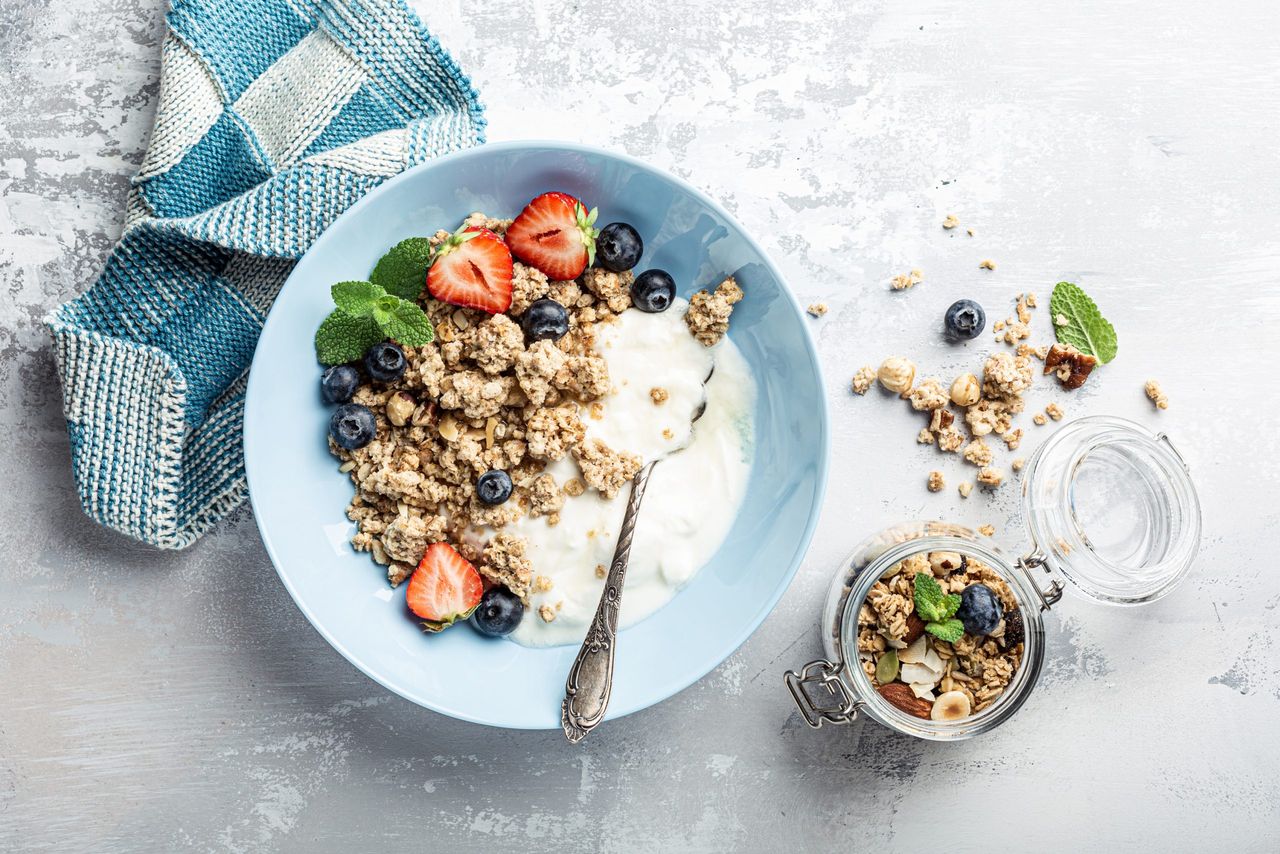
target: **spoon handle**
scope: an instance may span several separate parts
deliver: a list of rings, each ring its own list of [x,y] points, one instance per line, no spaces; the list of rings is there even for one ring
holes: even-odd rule
[[[566,684],[566,695],[562,705],[562,726],[569,741],[576,744],[603,720],[610,699],[619,609],[637,517],[654,462],[644,466],[633,478],[630,493],[613,558],[597,609],[588,632],[569,672]]]

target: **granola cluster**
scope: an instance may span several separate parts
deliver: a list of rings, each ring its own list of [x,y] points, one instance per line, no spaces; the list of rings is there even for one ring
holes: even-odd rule
[[[954,552],[917,552],[894,565],[872,586],[858,612],[858,654],[861,668],[884,698],[910,714],[946,720],[933,706],[958,692],[964,695],[970,714],[977,714],[995,703],[1018,671],[1024,651],[1024,625],[1015,594],[1001,576],[979,560]],[[950,644],[926,631],[926,624],[916,612],[916,575],[923,572],[934,578],[943,593],[959,594],[971,585],[985,585],[998,598],[1004,615],[994,630],[982,635],[966,633]]]

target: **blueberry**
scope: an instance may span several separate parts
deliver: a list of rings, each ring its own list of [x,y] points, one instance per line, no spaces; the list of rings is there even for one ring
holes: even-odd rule
[[[961,592],[961,603],[955,616],[963,622],[966,633],[977,636],[984,636],[996,630],[1003,618],[1003,608],[997,595],[985,585],[979,583],[970,585]]]
[[[379,382],[388,383],[397,379],[403,374],[407,364],[403,350],[396,344],[392,342],[381,342],[370,347],[364,358],[364,365],[371,378]]]
[[[478,606],[471,616],[470,621],[473,627],[482,634],[495,637],[504,636],[511,633],[521,621],[524,611],[524,605],[520,599],[504,587],[494,586],[485,592]]]
[[[567,333],[569,326],[568,314],[563,305],[550,298],[541,298],[532,303],[522,316],[521,325],[527,337],[533,341],[546,339],[557,340]]]
[[[952,304],[947,310],[944,317],[945,328],[948,336],[954,340],[968,340],[977,337],[983,330],[985,326],[985,313],[983,309],[977,302],[967,299],[961,299]]]
[[[612,272],[622,272],[632,269],[639,261],[643,251],[643,243],[637,231],[627,223],[615,222],[604,227],[596,239],[596,257],[600,266]]]
[[[502,504],[510,498],[513,490],[513,483],[509,474],[501,470],[490,470],[481,475],[477,480],[475,487],[477,498],[482,502],[489,505],[495,505]]]
[[[332,404],[343,403],[349,401],[359,385],[360,378],[356,369],[349,365],[337,365],[328,368],[323,374],[321,380],[321,396],[324,402]]]
[[[350,450],[358,449],[370,443],[376,437],[376,420],[372,411],[367,407],[360,404],[348,403],[338,407],[331,416],[329,434],[340,447]]]
[[[674,298],[676,289],[674,280],[666,271],[653,269],[641,273],[631,285],[631,293],[635,306],[644,312],[655,313],[665,311],[671,304]]]

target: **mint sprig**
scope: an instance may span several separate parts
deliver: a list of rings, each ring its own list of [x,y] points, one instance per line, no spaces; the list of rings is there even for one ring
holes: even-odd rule
[[[941,640],[952,642],[959,640],[964,633],[963,623],[954,617],[961,603],[961,597],[957,594],[944,594],[939,584],[931,574],[922,572],[916,574],[914,581],[914,599],[916,612],[925,623],[925,630]]]
[[[1108,363],[1116,357],[1118,346],[1117,334],[1112,324],[1104,318],[1094,301],[1078,286],[1069,282],[1059,282],[1055,287],[1050,300],[1050,309],[1057,341],[1074,347],[1081,352],[1095,356],[1102,363]],[[1067,321],[1061,325],[1057,324],[1060,317]]]
[[[358,359],[372,345],[386,339],[392,339],[405,346],[417,347],[432,342],[434,330],[424,311],[417,303],[386,292],[384,288],[371,282],[359,281],[343,281],[332,286],[331,292],[336,308],[321,324],[315,336],[315,346],[318,360],[325,365],[340,364]]]
[[[432,259],[432,250],[428,238],[415,237],[403,240],[390,249],[377,263],[370,276],[370,282],[384,289],[386,293],[408,300],[415,300],[420,296],[425,285],[426,273]]]

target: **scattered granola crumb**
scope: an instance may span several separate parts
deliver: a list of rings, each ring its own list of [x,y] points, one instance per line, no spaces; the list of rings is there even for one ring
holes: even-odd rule
[[[1026,357],[1018,357],[1005,352],[999,352],[989,357],[984,365],[983,374],[984,379],[983,392],[989,399],[1010,400],[1018,397],[1032,386],[1033,380],[1032,362]]]
[[[1042,426],[1046,424],[1048,419],[1043,413],[1037,413],[1032,417],[1032,421],[1038,426]]]
[[[935,470],[929,472],[927,482],[927,487],[930,492],[940,492],[945,486],[944,479],[941,472]]]
[[[950,213],[944,219],[942,225],[943,228],[948,230],[953,229],[959,225],[959,219]]]
[[[556,617],[556,610],[549,605],[545,604],[538,607],[538,614],[544,622],[549,623],[553,622]]]
[[[1008,430],[1002,434],[1002,438],[1009,450],[1017,450],[1024,435],[1021,427],[1016,429]]]
[[[989,259],[985,259],[980,262],[979,266],[981,269],[985,269],[994,271],[996,268],[996,264],[993,260]]]
[[[854,375],[852,382],[852,391],[857,394],[864,396],[876,380],[876,370],[873,366],[867,365],[860,368]]]
[[[975,232],[973,228],[968,228],[967,230],[966,228],[967,235],[971,237],[975,236]]]
[[[1026,303],[1028,307],[1033,308],[1037,308],[1037,298],[1035,292],[1028,292],[1025,296]]]
[[[957,452],[965,442],[964,434],[956,427],[952,426],[944,429],[937,434],[937,440],[938,446],[942,451],[949,452]]]
[[[600,579],[605,578],[607,574],[606,567],[602,564],[598,564],[595,569],[595,576]]]
[[[743,291],[732,277],[728,277],[711,293],[704,289],[699,291],[692,296],[685,317],[686,324],[696,339],[705,346],[710,347],[717,343],[728,330],[729,319],[735,304],[744,298]]]
[[[1072,550],[1071,546],[1063,538],[1059,537],[1056,541],[1056,544],[1059,550],[1064,556],[1070,554]]]
[[[984,536],[990,537],[994,535],[995,529],[993,525],[989,524],[984,524],[978,528],[978,532]]]
[[[1024,458],[1016,458],[1011,462],[1011,467],[1014,472],[1020,472],[1024,467],[1026,462]]]
[[[674,438],[674,432],[669,428],[664,428],[661,435],[664,439],[669,441]]]
[[[917,442],[921,444],[930,445],[934,444],[935,440],[934,434],[926,427],[920,430],[917,436]]]
[[[1047,405],[1045,409],[1045,414],[1054,421],[1061,421],[1065,414],[1063,409],[1055,402]]]
[[[649,392],[651,399],[655,405],[663,405],[669,398],[669,394],[668,390],[662,387],[654,387]]]
[[[894,277],[891,281],[891,288],[894,290],[904,290],[909,289],[923,281],[923,273],[918,269],[912,269],[907,273],[901,274]]]
[[[937,378],[927,378],[911,391],[908,397],[913,408],[918,411],[928,411],[937,410],[946,406],[951,398],[948,391]]]
[[[547,518],[547,525],[550,527],[554,527],[559,524],[561,518],[559,512],[550,514]]]
[[[972,440],[963,449],[962,456],[966,461],[976,466],[983,467],[988,466],[995,456],[990,448],[981,437]]]
[[[825,302],[816,302],[808,306],[807,313],[814,317],[823,317],[829,310]]]
[[[576,497],[582,495],[586,489],[585,483],[580,479],[575,477],[566,481],[562,488],[565,494],[571,497]]]
[[[589,417],[593,420],[603,420],[605,412],[603,404],[598,401],[594,401],[589,408]]]
[[[1057,313],[1054,318],[1054,322],[1056,326],[1066,326],[1069,322],[1067,317],[1062,313]]]
[[[1168,399],[1157,381],[1153,379],[1146,381],[1144,388],[1146,395],[1158,410],[1168,410]]]
[[[542,575],[535,576],[533,587],[534,592],[547,592],[553,589],[554,584],[552,579],[548,576]]]
[[[1004,479],[1004,473],[1000,470],[987,465],[979,469],[976,479],[978,483],[995,488],[1000,486]]]
[[[968,498],[972,492],[973,486],[971,482],[966,481],[960,483],[958,486],[958,491],[962,498]]]

